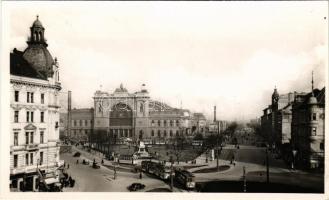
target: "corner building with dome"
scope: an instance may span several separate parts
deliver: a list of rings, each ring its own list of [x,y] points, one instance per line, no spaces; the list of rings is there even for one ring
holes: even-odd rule
[[[47,48],[48,46],[45,36],[45,29],[37,16],[37,18],[30,28],[30,35],[27,41],[28,46],[24,51],[20,51],[15,48],[10,54],[10,121],[11,125],[10,130],[10,191],[40,191],[40,187],[43,183],[44,188],[50,188],[59,183],[59,173],[58,168],[62,166],[64,162],[59,159],[59,93],[61,86],[59,79],[59,65],[57,59],[54,59]]]

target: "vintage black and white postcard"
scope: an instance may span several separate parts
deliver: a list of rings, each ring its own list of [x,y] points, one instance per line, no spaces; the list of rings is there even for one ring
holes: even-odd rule
[[[61,1],[6,1],[2,3],[1,84],[1,196],[8,199],[39,198],[108,198],[132,198],[193,199],[200,198],[221,199],[271,199],[319,199],[328,198],[325,193],[325,170],[326,90],[328,70],[328,1],[276,2],[179,2]]]

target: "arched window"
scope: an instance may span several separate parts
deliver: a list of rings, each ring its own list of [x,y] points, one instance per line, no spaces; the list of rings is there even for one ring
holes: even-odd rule
[[[173,135],[173,131],[171,129],[170,131],[170,137],[174,136]]]
[[[154,130],[151,131],[151,136],[154,137]]]
[[[170,125],[172,128],[173,124],[173,120],[170,120]]]
[[[167,132],[168,131],[164,130],[164,137],[167,137]]]
[[[176,130],[176,136],[179,136],[179,132],[180,131]]]
[[[161,120],[158,120],[158,125],[160,128],[161,124]]]
[[[39,37],[40,41],[41,41],[43,37],[42,36],[42,32],[39,32]]]
[[[180,126],[179,120],[176,120],[176,126]]]
[[[139,133],[139,139],[142,139],[143,137],[143,130],[140,130]]]
[[[154,124],[154,120],[151,121],[151,125],[153,128]]]
[[[144,112],[143,103],[141,103],[140,106],[140,112],[143,113]]]
[[[161,132],[162,131],[158,130],[158,135],[159,139],[161,136]]]
[[[164,127],[168,126],[167,125],[167,120],[164,120]]]
[[[36,33],[34,33],[33,36],[33,40],[36,41],[37,40],[36,35]]]
[[[36,37],[36,41],[39,41],[39,36],[38,32],[35,32]]]

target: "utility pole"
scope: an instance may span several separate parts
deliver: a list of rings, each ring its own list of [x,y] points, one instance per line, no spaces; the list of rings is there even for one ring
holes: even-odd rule
[[[219,130],[219,121],[217,121],[217,144],[216,151],[217,157],[216,155],[217,159],[217,171],[219,171],[219,135],[220,137]]]
[[[244,186],[244,192],[246,192],[246,169],[244,165],[243,168],[243,172]]]
[[[266,165],[267,172],[266,170],[267,174],[267,183],[269,183],[269,164],[268,151],[268,147],[267,145],[266,152],[266,163],[267,167]]]

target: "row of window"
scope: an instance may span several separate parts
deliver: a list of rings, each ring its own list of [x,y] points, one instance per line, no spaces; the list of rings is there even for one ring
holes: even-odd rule
[[[161,135],[164,137],[167,137],[167,131],[165,130],[163,130],[163,134],[162,134],[161,134],[161,130],[158,130],[157,132],[157,136],[160,137],[161,137]],[[169,131],[169,136],[172,137],[174,136],[172,135],[174,135],[172,130]],[[153,129],[151,132],[151,136],[154,137],[155,137],[155,132]],[[178,136],[180,135],[178,130],[177,129],[175,133],[177,137]]]
[[[34,111],[26,111],[26,122],[34,122]],[[14,123],[18,123],[19,121],[19,111],[14,111]],[[43,111],[41,111],[40,114],[40,122],[42,123],[46,122],[44,120],[45,116]]]
[[[34,157],[33,153],[26,153],[25,156],[25,164],[26,166],[33,165],[34,163]],[[41,152],[39,154],[38,164],[41,165],[43,164],[44,158],[44,154],[45,153]],[[16,168],[18,167],[18,156],[16,153],[13,158],[14,158],[14,160],[13,167]]]
[[[74,127],[77,127],[79,123],[80,128],[82,125],[83,127],[83,124],[85,125],[84,126],[88,126],[88,121],[90,121],[89,125],[90,124],[91,125],[92,124],[92,120],[73,120],[72,119]],[[84,121],[84,123],[82,122]]]
[[[172,127],[174,126],[178,126],[180,125],[179,120],[153,120],[151,121],[151,125],[152,127],[156,126],[156,123],[160,128],[161,126],[162,123],[164,127],[168,126]]]
[[[33,144],[34,144],[34,132],[25,132],[25,143],[26,145]],[[19,132],[14,132],[14,146],[18,146],[19,144]],[[40,131],[40,144],[44,143],[44,131]]]
[[[79,129],[81,130],[71,130],[71,134],[72,133],[75,135],[80,133],[81,134],[88,134],[89,132],[88,128],[87,130]]]
[[[26,98],[27,96],[26,102],[29,103],[34,103],[34,93],[32,92],[27,92]],[[15,91],[15,95],[14,95],[15,97],[14,98],[15,102],[19,102],[19,100],[20,98],[19,99],[20,94],[19,96],[20,92],[19,91]],[[45,97],[44,93],[41,93],[40,98],[40,103],[43,104],[44,104],[44,101]]]

